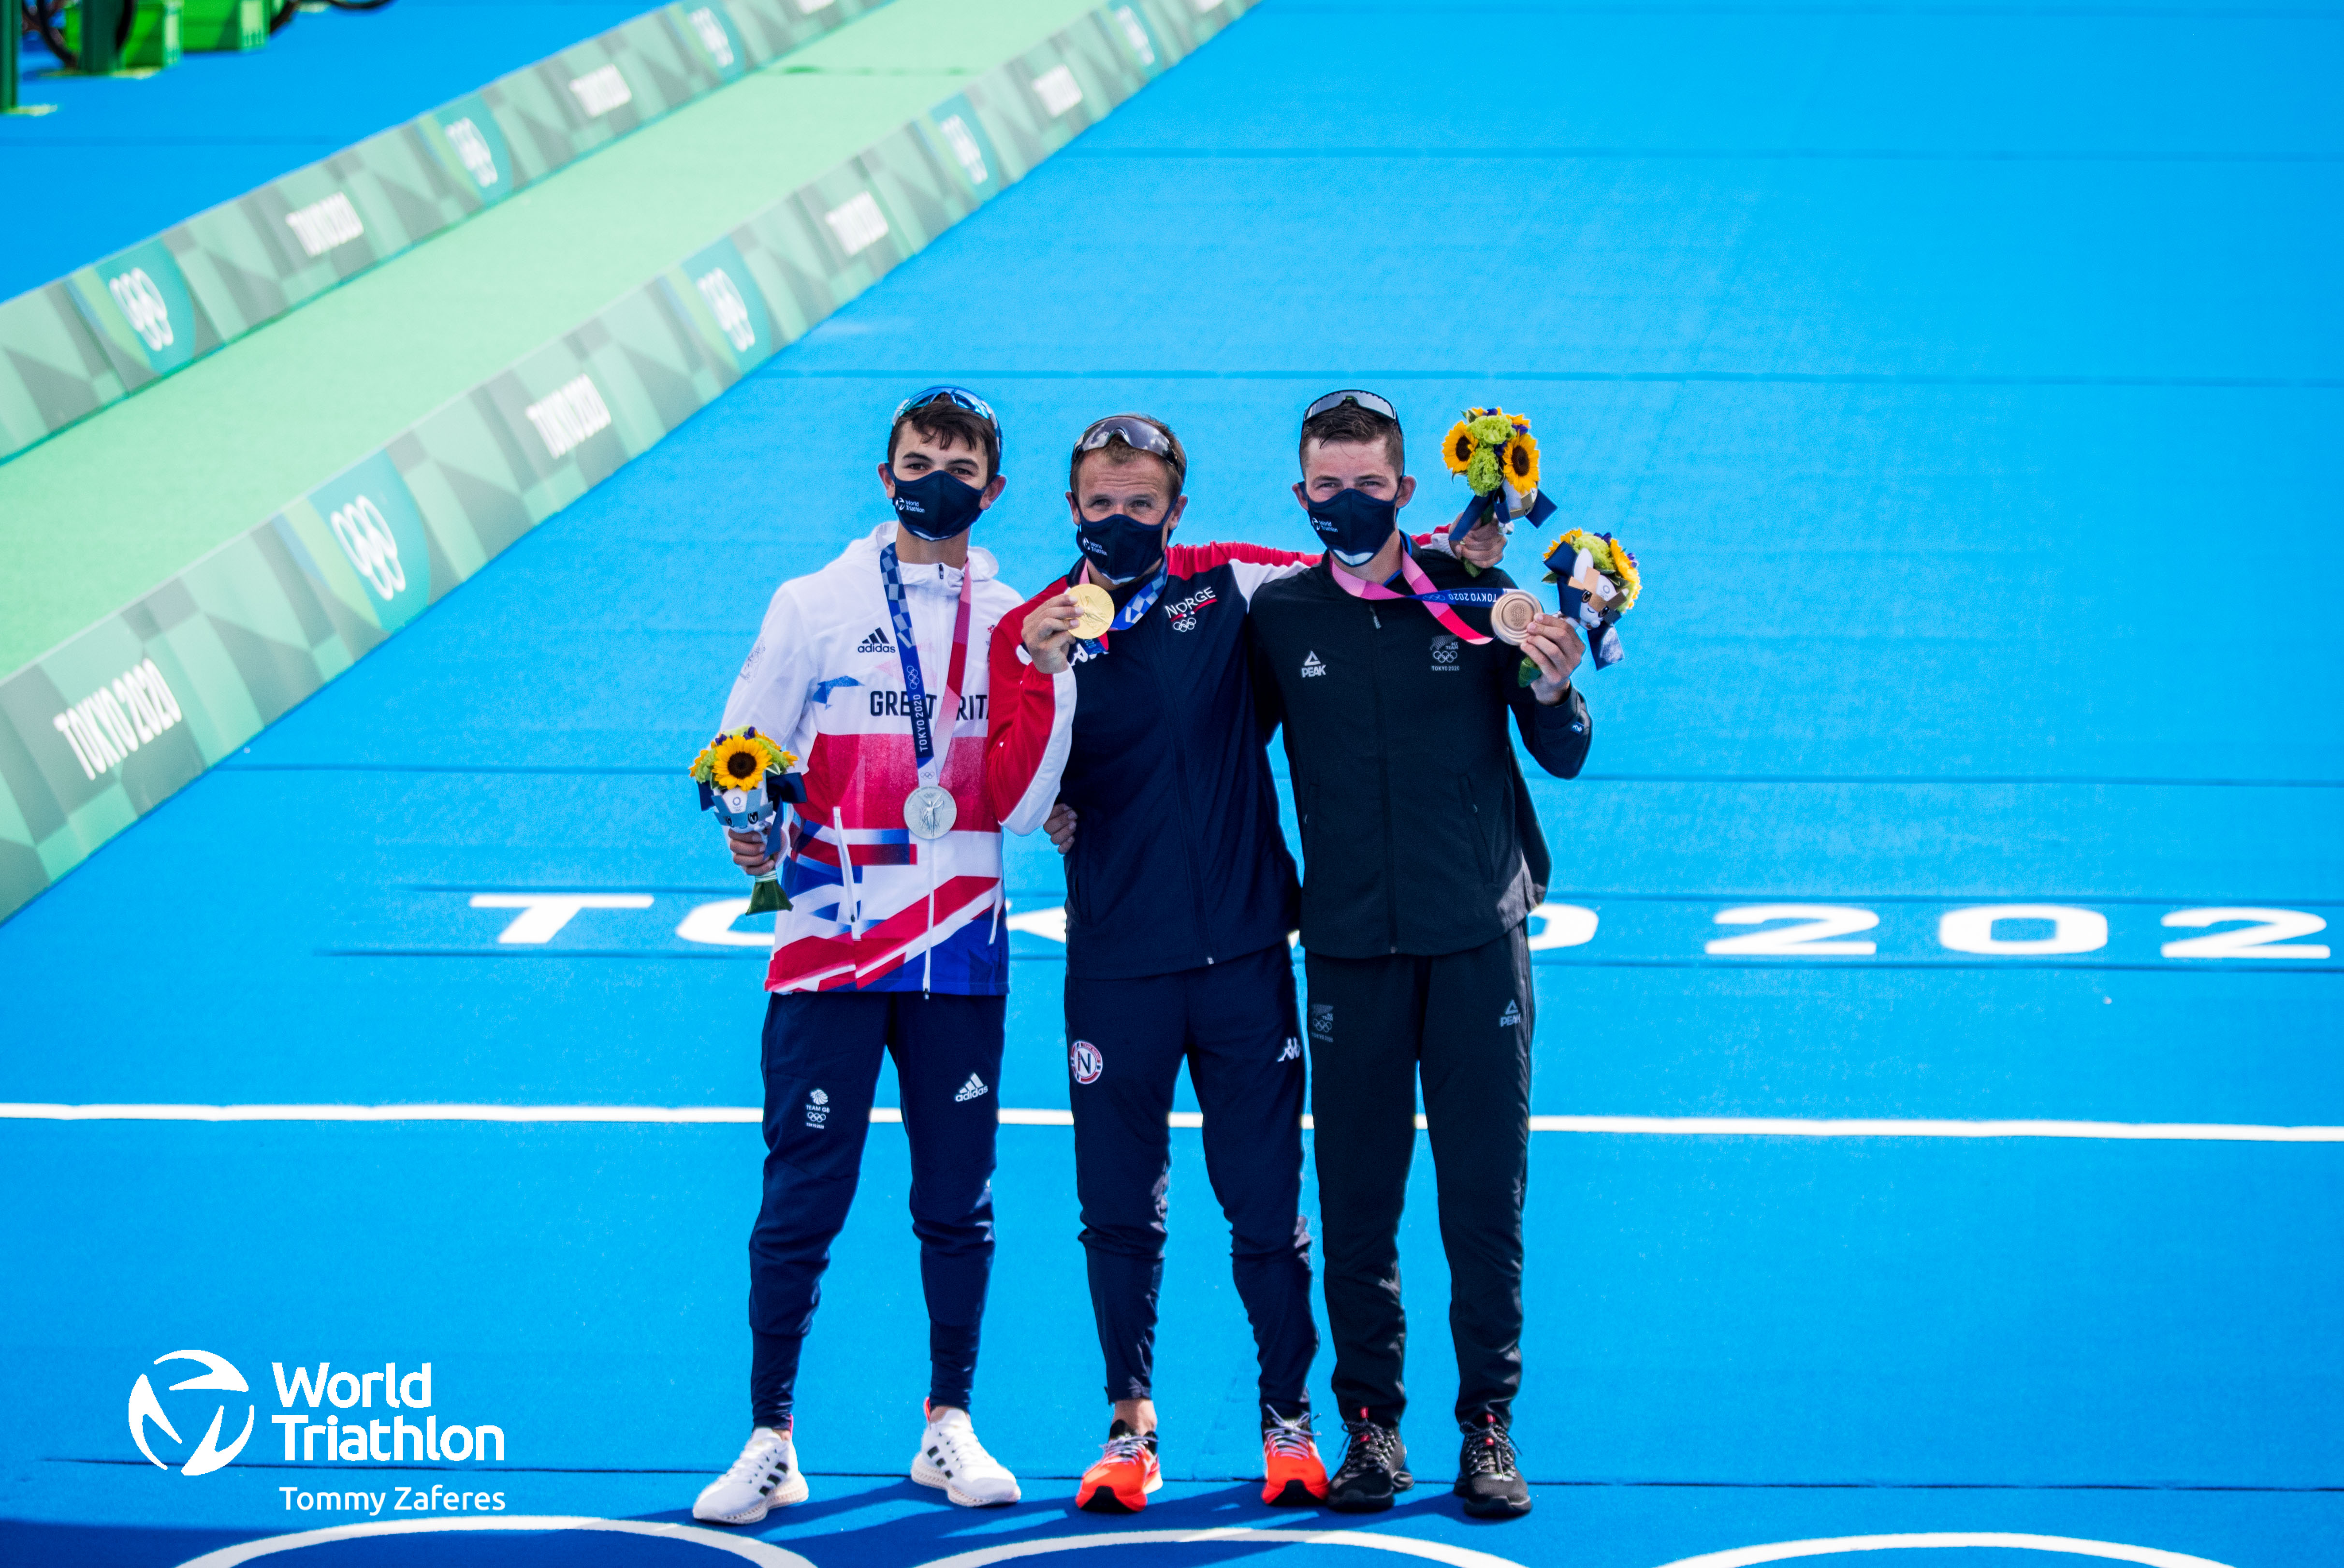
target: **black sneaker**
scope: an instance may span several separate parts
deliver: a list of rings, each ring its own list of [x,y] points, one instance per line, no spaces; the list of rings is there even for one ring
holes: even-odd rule
[[[1382,1511],[1392,1507],[1396,1492],[1410,1489],[1414,1481],[1407,1467],[1407,1454],[1396,1426],[1382,1426],[1364,1418],[1344,1423],[1349,1442],[1340,1466],[1329,1483],[1327,1505],[1336,1511],[1359,1512]]]
[[[1460,1423],[1464,1440],[1453,1494],[1462,1500],[1463,1512],[1473,1517],[1498,1519],[1518,1517],[1530,1512],[1533,1502],[1521,1472],[1507,1426],[1492,1413],[1485,1412],[1477,1421]]]

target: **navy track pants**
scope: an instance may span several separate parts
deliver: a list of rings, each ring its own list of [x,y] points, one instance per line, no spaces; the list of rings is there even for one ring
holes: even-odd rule
[[[1123,979],[1067,978],[1066,999],[1077,1180],[1090,1290],[1106,1367],[1108,1401],[1152,1398],[1152,1362],[1166,1239],[1170,1154],[1167,1118],[1184,1057],[1200,1105],[1207,1174],[1232,1229],[1232,1272],[1257,1340],[1261,1399],[1287,1416],[1308,1409],[1307,1378],[1318,1340],[1310,1309],[1309,1236],[1299,1209],[1302,1161],[1299,1125],[1305,1082],[1289,955],[1284,944],[1242,957],[1165,976]]]
[[[763,1038],[764,1160],[763,1205],[750,1240],[753,1423],[783,1425],[791,1414],[801,1348],[811,1327],[831,1246],[853,1201],[883,1052],[894,1056],[912,1167],[910,1202],[929,1320],[932,1402],[968,1408],[994,1249],[992,1191],[1006,1000],[1001,996],[842,991],[772,995]]]

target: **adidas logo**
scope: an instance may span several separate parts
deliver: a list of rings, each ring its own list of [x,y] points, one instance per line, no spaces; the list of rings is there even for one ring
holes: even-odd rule
[[[895,652],[883,630],[874,628],[855,650],[858,654],[886,653]]]
[[[1328,673],[1324,663],[1318,659],[1314,651],[1308,653],[1300,670],[1300,677],[1305,678],[1322,676]]]
[[[1498,1021],[1498,1026],[1501,1027],[1514,1027],[1521,1022],[1521,1014],[1515,1000],[1510,998]]]
[[[965,1103],[982,1097],[989,1092],[989,1087],[977,1074],[972,1073],[967,1080],[956,1093],[955,1097],[955,1103]]]

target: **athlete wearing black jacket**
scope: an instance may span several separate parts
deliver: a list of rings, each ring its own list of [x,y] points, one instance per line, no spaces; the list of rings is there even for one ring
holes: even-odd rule
[[[1306,866],[1299,929],[1311,956],[1360,959],[1396,955],[1436,956],[1479,946],[1516,929],[1543,898],[1551,858],[1506,732],[1510,709],[1530,754],[1551,775],[1574,778],[1589,750],[1591,726],[1584,700],[1573,687],[1554,705],[1541,704],[1517,678],[1521,650],[1501,641],[1469,643],[1412,602],[1367,602],[1343,592],[1324,559],[1307,572],[1266,585],[1257,595],[1256,641],[1269,721],[1282,720]],[[1437,588],[1502,591],[1515,585],[1501,570],[1473,576],[1451,556],[1422,550],[1414,558]],[[1488,609],[1468,603],[1456,612],[1475,632],[1489,636]]]
[[[1582,649],[1561,619],[1541,616],[1521,648],[1491,637],[1488,602],[1513,583],[1500,571],[1472,575],[1449,555],[1409,551],[1394,518],[1415,487],[1400,471],[1399,429],[1383,400],[1359,392],[1322,398],[1304,425],[1305,484],[1296,486],[1329,557],[1256,593],[1251,621],[1266,716],[1282,719],[1305,861],[1301,911],[1327,1312],[1337,1357],[1332,1386],[1351,1441],[1329,1497],[1337,1509],[1381,1509],[1411,1482],[1398,1428],[1405,1401],[1397,1235],[1414,1145],[1418,1077],[1436,1166],[1441,1232],[1452,1275],[1450,1321],[1460,1372],[1456,1415],[1467,1436],[1457,1490],[1470,1513],[1503,1518],[1531,1507],[1506,1429],[1521,1371],[1521,1207],[1527,1176],[1533,1009],[1525,918],[1543,897],[1550,858],[1508,735],[1510,713],[1533,759],[1556,777],[1576,776],[1589,750],[1592,722],[1569,675]],[[1541,672],[1532,687],[1517,679],[1526,652]]]

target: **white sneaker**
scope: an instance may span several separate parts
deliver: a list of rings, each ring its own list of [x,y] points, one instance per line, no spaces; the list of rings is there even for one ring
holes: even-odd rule
[[[1004,1506],[1019,1502],[1022,1494],[1016,1478],[988,1453],[975,1436],[967,1412],[953,1407],[931,1407],[920,1450],[910,1468],[910,1479],[920,1484],[944,1490],[952,1502],[967,1507]]]
[[[700,1492],[692,1512],[695,1520],[735,1525],[753,1524],[764,1519],[770,1508],[801,1502],[810,1494],[808,1485],[798,1465],[791,1431],[762,1427],[754,1430],[741,1453],[727,1472]]]

